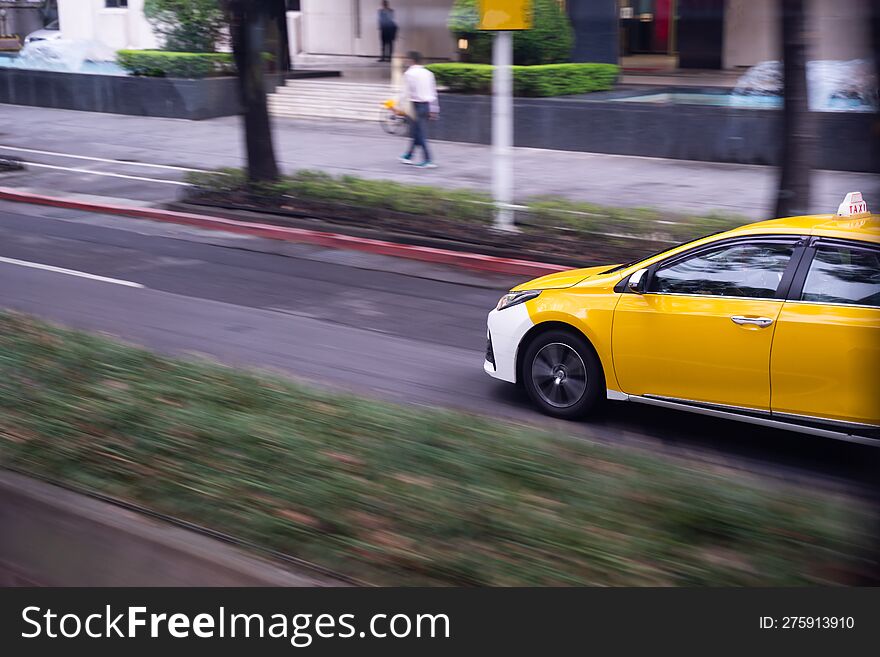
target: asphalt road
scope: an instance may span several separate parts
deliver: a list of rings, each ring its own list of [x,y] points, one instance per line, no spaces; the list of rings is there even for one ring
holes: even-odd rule
[[[697,464],[745,469],[784,479],[865,493],[875,483],[879,449],[631,404],[612,404],[599,420],[576,423],[553,421],[534,412],[518,388],[488,378],[482,371],[486,313],[516,280],[371,255],[286,244],[152,222],[0,202],[0,305],[81,329],[104,332],[167,354],[200,354],[228,364],[269,369],[326,387],[356,392],[404,403],[448,407],[537,425],[602,442],[622,444],[686,458]],[[61,268],[93,276],[113,278],[115,283],[44,268]]]

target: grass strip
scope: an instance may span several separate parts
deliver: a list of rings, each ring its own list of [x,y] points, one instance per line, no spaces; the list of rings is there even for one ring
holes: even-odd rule
[[[413,215],[416,228],[430,218],[447,219],[482,228],[491,226],[494,214],[491,196],[487,193],[469,189],[406,184],[388,180],[363,178],[350,175],[335,176],[321,171],[301,170],[283,177],[276,183],[256,185],[249,183],[243,170],[228,168],[209,173],[195,172],[188,174],[187,181],[194,185],[196,195],[221,196],[242,193],[282,207],[286,198],[290,198],[378,210],[385,210]],[[749,223],[746,217],[721,212],[693,215],[646,208],[625,208],[604,206],[551,195],[540,195],[521,200],[522,209],[516,212],[517,221],[524,231],[537,235],[551,231],[562,231],[570,239],[590,240],[597,235],[623,235],[651,241],[677,243]]]
[[[787,585],[855,583],[868,547],[869,510],[852,500],[769,482],[736,472],[698,470],[658,456],[571,439],[519,425],[457,413],[409,407],[316,391],[267,374],[246,372],[208,363],[166,358],[104,338],[50,326],[22,316],[0,313],[0,466],[13,467],[105,493],[245,538],[373,583],[395,585]]]

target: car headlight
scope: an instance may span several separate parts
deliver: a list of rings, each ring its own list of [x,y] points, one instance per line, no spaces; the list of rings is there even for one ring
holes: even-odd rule
[[[542,290],[527,290],[529,291],[510,292],[501,297],[496,307],[496,310],[502,310],[519,304],[535,298],[541,294]]]

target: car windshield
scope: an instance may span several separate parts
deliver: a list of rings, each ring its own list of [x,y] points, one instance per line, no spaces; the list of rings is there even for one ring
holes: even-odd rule
[[[640,262],[660,255],[668,251],[682,247],[711,236],[719,234],[726,231],[716,231],[716,232],[705,235],[671,246],[666,247],[648,255],[643,256],[623,264],[617,265],[605,271],[601,272],[602,275],[613,273],[627,268]]]
[[[59,28],[59,24],[58,20],[55,20],[46,25],[44,29],[51,30],[58,30]]]

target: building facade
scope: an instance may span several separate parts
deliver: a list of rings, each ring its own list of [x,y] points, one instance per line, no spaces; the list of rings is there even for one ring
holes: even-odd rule
[[[674,59],[674,65],[681,68],[732,69],[751,66],[760,62],[779,58],[779,0],[558,0],[570,16],[576,37],[573,57],[575,61],[619,62],[623,58],[633,58],[637,68],[639,56],[666,56]],[[376,16],[380,0],[299,0],[303,32],[301,46],[305,53],[374,56],[381,51]],[[870,0],[810,0],[806,3],[813,42],[810,58],[843,60],[864,57],[870,50],[868,20]],[[453,59],[457,57],[456,44],[447,30],[447,17],[454,0],[391,0],[400,29],[398,51],[418,50],[430,58]]]
[[[143,13],[144,0],[58,0],[59,24],[63,39],[82,39],[99,41],[115,49],[149,49],[158,47],[158,41]]]
[[[299,0],[302,14],[302,49],[306,52],[316,54],[378,56],[381,50],[378,20],[379,0]],[[419,50],[429,57],[439,59],[454,59],[456,55],[456,45],[446,26],[447,17],[453,0],[390,0],[399,29],[396,47],[399,54],[409,50]]]
[[[558,0],[569,14],[575,33],[574,61],[621,62],[638,69],[641,61],[652,62],[665,58],[668,68],[737,69],[780,57],[778,7],[781,0]],[[381,0],[287,0],[290,49],[292,53],[377,57],[381,51],[377,17]],[[143,0],[58,0],[60,26],[64,38],[95,39],[115,48],[153,48],[159,44],[143,14]],[[869,0],[807,0],[811,44],[809,59],[853,59],[869,55]],[[431,59],[457,59],[457,44],[447,29],[447,17],[454,0],[390,0],[399,28],[397,54],[416,49]]]

